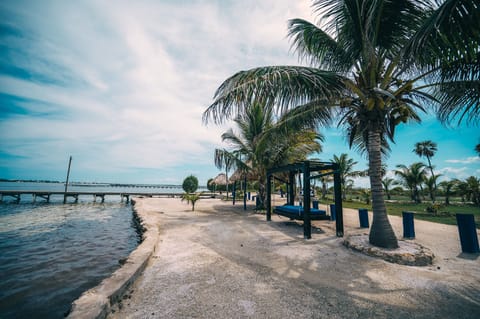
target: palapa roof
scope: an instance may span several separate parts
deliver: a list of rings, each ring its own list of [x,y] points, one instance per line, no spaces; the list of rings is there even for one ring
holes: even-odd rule
[[[222,185],[226,185],[227,183],[226,175],[224,173],[220,173],[209,183],[211,184]],[[231,183],[230,179],[229,181],[229,185]]]

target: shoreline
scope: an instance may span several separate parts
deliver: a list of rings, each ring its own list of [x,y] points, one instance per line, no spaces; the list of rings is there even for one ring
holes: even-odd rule
[[[143,239],[139,246],[133,251],[130,254],[121,267],[106,278],[98,285],[86,291],[77,299],[72,304],[70,312],[66,318],[72,319],[89,318],[105,318],[108,314],[113,306],[120,300],[122,296],[142,272],[145,268],[150,258],[155,251],[157,246],[159,235],[158,226],[156,217],[146,211],[141,209],[142,204],[135,199],[132,200],[133,213],[138,224],[143,231],[142,235]]]

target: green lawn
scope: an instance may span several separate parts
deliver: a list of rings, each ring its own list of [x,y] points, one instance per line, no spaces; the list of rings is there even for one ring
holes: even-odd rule
[[[462,205],[458,204],[441,207],[436,215],[433,214],[426,211],[427,207],[431,204],[428,202],[418,204],[402,202],[396,203],[390,203],[386,202],[388,215],[402,216],[402,211],[408,211],[415,212],[415,218],[418,219],[445,224],[456,225],[455,213],[463,213],[474,214],[475,218],[476,227],[480,229],[480,207],[469,205]],[[368,208],[371,212],[372,208],[371,205],[356,201],[343,201],[343,207],[355,209],[362,208]],[[325,204],[333,203],[333,200],[320,201]]]

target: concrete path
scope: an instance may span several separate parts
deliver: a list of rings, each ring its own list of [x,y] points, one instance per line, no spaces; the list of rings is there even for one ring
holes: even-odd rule
[[[108,318],[480,318],[480,255],[460,254],[457,227],[419,221],[415,221],[417,241],[432,250],[437,257],[433,266],[416,267],[393,264],[349,250],[342,245],[342,239],[335,237],[333,221],[315,222],[311,240],[304,240],[301,224],[274,215],[272,222],[266,222],[264,215],[254,214],[251,208],[245,213],[240,205],[235,206],[216,200],[200,200],[194,213],[178,199],[154,199],[142,199],[142,209],[159,218],[160,237],[157,249],[144,272],[129,290]],[[345,209],[346,235],[366,231],[358,228],[358,212]],[[391,217],[397,236],[401,236],[401,218]]]

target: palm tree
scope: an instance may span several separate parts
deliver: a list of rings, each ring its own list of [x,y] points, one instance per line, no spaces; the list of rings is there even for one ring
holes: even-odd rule
[[[225,149],[215,149],[214,155],[214,159],[215,165],[218,169],[225,169],[226,179],[226,196],[228,201],[228,186],[229,182],[228,177],[228,173],[231,169],[235,167],[236,159],[236,155],[230,152]]]
[[[468,195],[468,192],[469,186],[466,181],[462,181],[458,179],[454,179],[455,185],[455,190],[461,198],[462,203],[465,204],[465,200]]]
[[[425,179],[425,166],[422,162],[418,162],[412,164],[408,167],[402,164],[396,165],[399,170],[395,170],[395,175],[399,177],[402,181],[402,184],[410,190],[411,194],[411,199],[417,203],[421,203],[419,188]]]
[[[285,114],[275,121],[275,118],[272,109],[264,106],[261,102],[256,102],[246,108],[244,113],[236,117],[234,121],[238,129],[238,133],[231,129],[222,134],[222,140],[228,143],[234,154],[242,160],[237,160],[236,165],[249,171],[250,176],[257,179],[259,188],[259,196],[260,204],[263,205],[265,197],[265,192],[266,170],[269,168],[290,163],[290,162],[304,160],[311,154],[315,152],[320,152],[322,148],[320,143],[323,139],[323,136],[313,130],[314,126],[308,127],[292,118],[289,113]]]
[[[387,217],[381,180],[382,153],[386,155],[389,149],[388,141],[393,141],[396,126],[410,121],[420,122],[417,111],[424,111],[424,106],[438,108],[440,118],[445,121],[456,118],[474,120],[480,116],[480,93],[478,87],[480,53],[479,46],[480,13],[476,0],[447,0],[441,4],[420,0],[375,1],[367,0],[315,0],[313,4],[314,11],[322,15],[321,27],[301,19],[289,20],[289,36],[293,41],[293,47],[309,66],[276,66],[260,67],[236,73],[222,83],[215,93],[214,101],[204,113],[204,123],[210,119],[219,123],[236,115],[258,97],[264,98],[267,105],[276,106],[278,111],[294,108],[307,121],[315,121],[319,124],[328,124],[337,118],[339,126],[344,128],[349,144],[368,154],[370,183],[372,192],[374,217],[369,237],[370,243],[377,246],[392,248],[398,247],[397,240]]]
[[[382,184],[386,195],[387,195],[387,199],[389,200],[391,199],[390,188],[395,184],[395,180],[391,178],[386,177],[382,180]]]
[[[360,190],[360,194],[361,198],[365,201],[365,204],[369,205],[370,203],[371,195],[371,191],[368,189],[362,189]]]
[[[437,182],[438,178],[442,176],[442,174],[438,174],[440,175],[425,176],[425,180],[424,181],[425,185],[427,188],[430,198],[432,201],[432,203],[435,203],[435,195],[437,187]]]
[[[450,198],[454,193],[454,191],[453,191],[456,184],[456,182],[455,180],[451,180],[449,181],[442,181],[439,185],[442,189],[444,193],[445,199],[445,205],[450,205]]]
[[[333,155],[333,157],[330,161],[337,164],[339,167],[338,171],[339,171],[340,178],[341,184],[343,191],[343,200],[346,200],[346,191],[347,193],[346,185],[346,181],[347,177],[350,177],[357,176],[358,173],[353,171],[353,167],[359,162],[354,161],[352,158],[348,158],[348,154],[343,153],[338,157],[337,155]]]
[[[428,167],[429,167],[434,184],[433,187],[434,187],[432,192],[430,193],[432,201],[435,202],[435,191],[437,187],[436,183],[436,179],[434,174],[433,169],[431,162],[431,158],[434,156],[437,151],[437,144],[434,142],[430,140],[425,140],[427,141],[417,142],[413,151],[416,155],[417,155],[421,157],[426,157],[428,162]]]
[[[467,185],[467,199],[473,202],[474,205],[479,206],[480,206],[480,179],[474,176],[469,176],[465,181]]]
[[[181,202],[186,201],[187,203],[192,205],[192,211],[194,211],[196,202],[200,200],[200,194],[198,193],[185,193],[181,195]]]
[[[478,144],[475,146],[475,150],[480,157],[480,144]]]

